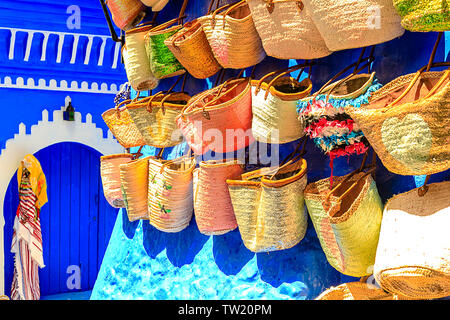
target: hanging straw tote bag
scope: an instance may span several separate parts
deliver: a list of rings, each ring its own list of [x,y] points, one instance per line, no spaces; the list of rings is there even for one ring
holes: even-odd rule
[[[332,53],[327,47],[322,37],[314,23],[309,13],[304,7],[302,0],[246,0],[251,11],[254,24],[257,31],[261,39],[263,47],[267,55],[273,57],[280,59],[313,59],[325,57]]]
[[[122,49],[122,54],[124,62],[124,65],[129,83],[137,91],[151,90],[157,87],[160,81],[154,76],[150,67],[150,63],[145,46],[145,36],[153,26],[151,25],[144,25],[142,26],[128,30],[125,34],[125,44]]]
[[[252,16],[249,7],[245,1],[240,1],[234,4],[226,5],[216,10],[210,15],[199,18],[213,53],[220,65],[224,68],[243,69],[255,65],[262,61],[266,55],[261,41],[253,23]]]
[[[305,128],[298,119],[297,108],[298,101],[311,93],[312,85],[310,78],[307,78],[300,82],[291,77],[282,77],[288,73],[298,69],[297,65],[284,72],[278,71],[272,72],[266,75],[259,80],[251,80],[252,90],[252,134],[255,139],[260,142],[267,143],[283,144],[297,140],[305,135]],[[265,80],[269,77],[280,72],[282,72],[271,81],[267,83]]]
[[[113,21],[117,27],[123,30],[130,29],[134,25],[138,24],[144,18],[145,14],[145,6],[138,0],[105,0],[106,3],[111,13]]]
[[[365,47],[389,41],[402,35],[405,31],[401,25],[401,18],[396,11],[391,0],[302,0],[307,10],[310,14],[315,24],[322,36],[328,48],[332,51],[336,51],[355,48]]]
[[[383,210],[383,205],[375,183],[370,174],[372,169],[365,173],[356,171],[344,177],[335,177],[336,186],[330,190],[330,182],[328,178],[309,184],[304,191],[305,202],[318,237],[330,265],[343,274],[355,277],[360,277],[372,274],[372,270],[374,265]]]
[[[137,128],[143,137],[145,144],[159,148],[172,147],[179,144],[183,141],[183,136],[181,131],[177,126],[175,119],[186,105],[190,98],[188,94],[181,92],[173,92],[166,94],[161,92],[151,96],[126,107]]]
[[[424,194],[419,192],[421,188],[415,189],[395,196],[388,201],[384,210],[374,270],[374,276],[383,289],[393,293],[400,294],[413,299],[430,299],[446,297],[450,295],[450,238],[448,233],[450,222],[450,181],[427,185],[428,191]]]
[[[123,195],[123,197],[129,221],[132,222],[141,219],[148,220],[148,165],[150,157],[146,157],[131,161],[127,163],[119,165],[121,184]]]
[[[427,175],[447,170],[450,166],[450,70],[439,72],[423,72],[422,68],[415,74],[405,75],[394,80],[376,92],[368,104],[359,109],[348,108],[347,111],[360,127],[380,158],[386,168],[391,172],[402,175]]]
[[[185,70],[181,64],[165,44],[164,42],[182,28],[182,25],[170,26],[173,24],[182,19],[183,18],[176,18],[151,29],[145,36],[145,46],[150,65],[151,71],[157,79],[162,79],[179,75],[184,74]]]
[[[220,153],[225,153],[235,151],[246,147],[254,141],[251,131],[252,113],[251,103],[252,99],[251,95],[250,82],[248,78],[228,80],[223,84],[194,97],[189,102],[187,106],[177,118],[177,123],[192,150],[198,155],[206,153],[209,150]]]
[[[246,173],[236,180],[228,179],[227,182],[238,226],[244,244],[251,252],[267,252],[288,249],[298,244],[304,237],[306,232],[308,219],[303,194],[307,180],[306,172],[307,166],[305,159],[296,157],[277,168],[265,168]]]
[[[415,32],[430,32],[432,31],[441,32],[450,30],[450,9],[447,1],[437,0],[422,0],[418,1],[398,0],[393,0],[393,3],[399,14],[402,18],[401,23],[403,27],[407,30]]]
[[[364,282],[349,282],[351,283],[346,283],[330,288],[326,290],[318,296],[315,300],[405,300],[405,298],[394,294],[389,293],[378,287],[372,284]]]
[[[109,109],[102,114],[102,118],[114,136],[118,141],[124,148],[129,148],[133,147],[142,146],[146,144],[141,134],[137,128],[127,109],[125,104],[133,102],[131,100],[125,100],[119,104],[114,108]]]
[[[195,168],[195,159],[190,157],[185,156],[174,160],[169,160],[149,159],[148,205],[150,224],[161,231],[174,233],[181,231],[187,227],[192,219],[193,211],[193,171]]]
[[[141,0],[143,4],[152,8],[152,12],[158,12],[162,10],[167,4],[170,1],[168,0]]]
[[[210,160],[200,162],[199,167],[194,170],[193,175],[194,197],[194,209],[196,222],[199,229],[200,233],[207,235],[222,235],[237,228],[237,223],[226,180],[239,178],[243,171],[243,166],[236,160],[228,160],[220,161]]]
[[[117,208],[121,208],[125,207],[121,187],[120,172],[119,165],[127,163],[134,159],[132,154],[124,153],[126,154],[118,154],[105,156],[101,156],[100,161],[101,162],[100,169],[103,188],[105,198],[112,207]]]

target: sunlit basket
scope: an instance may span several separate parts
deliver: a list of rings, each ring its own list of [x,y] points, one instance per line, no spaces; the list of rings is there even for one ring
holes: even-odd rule
[[[415,32],[429,32],[431,31],[442,32],[450,30],[450,9],[447,1],[437,0],[422,0],[418,1],[400,0],[393,0],[394,7],[395,7],[402,18],[401,25],[407,30]]]
[[[384,210],[374,270],[374,276],[383,289],[415,299],[430,299],[450,296],[450,239],[449,235],[450,215],[450,181],[427,185],[428,191],[421,197],[416,189],[395,196],[388,201]]]
[[[315,300],[405,300],[404,298],[397,295],[386,292],[382,289],[372,284],[367,283],[363,282],[351,282],[349,283],[345,283],[328,289],[321,293]]]
[[[304,7],[302,0],[247,0],[250,9],[252,14],[253,21],[260,37],[265,51],[267,55],[280,59],[313,59],[325,57],[332,53],[327,47],[320,33],[312,20],[310,15]]]
[[[148,164],[150,157],[144,157],[119,166],[123,197],[129,221],[135,221],[141,219],[148,220]]]
[[[262,61],[266,55],[260,38],[255,28],[250,10],[245,1],[241,1],[233,5],[229,5],[219,8],[211,14],[199,18],[213,53],[219,64],[224,68],[229,68],[240,69],[255,65]]]
[[[177,118],[177,124],[195,154],[203,154],[210,150],[220,153],[232,152],[246,147],[254,141],[251,131],[252,113],[251,103],[252,99],[251,94],[251,88],[249,79],[235,79],[205,92],[194,97],[190,100],[187,106]]]
[[[369,46],[389,41],[402,35],[405,31],[401,25],[401,18],[396,11],[391,0],[302,0],[306,9],[310,14],[314,22],[322,36],[327,46],[331,51],[335,51]]]
[[[106,3],[111,13],[113,22],[117,25],[116,26],[123,30],[126,30],[130,28],[134,25],[140,22],[144,18],[145,14],[145,8],[142,3],[138,0],[105,0]]]
[[[370,100],[368,104],[359,109],[345,108],[359,126],[387,169],[394,173],[402,175],[427,175],[444,171],[450,168],[450,70],[438,72],[428,72],[411,74],[397,78],[376,92]],[[414,85],[402,99],[402,94],[412,82]],[[413,82],[417,77],[418,81]]]
[[[191,97],[184,93],[173,93],[169,95],[156,95],[146,101],[137,102],[126,107],[128,112],[142,136],[146,145],[154,146],[159,148],[170,147],[180,144],[183,140],[182,131],[178,128],[175,120],[178,115],[180,115],[183,108]]]
[[[210,160],[200,162],[199,167],[193,171],[194,201],[194,209],[196,222],[199,229],[200,233],[207,235],[222,235],[237,228],[237,223],[226,180],[238,178],[243,172],[243,166],[236,160],[230,160],[218,161]]]
[[[148,203],[150,224],[161,231],[168,232],[178,232],[186,228],[189,224],[193,215],[193,171],[195,168],[195,159],[187,157],[184,157],[173,160],[169,160],[149,159],[149,166]]]
[[[306,232],[308,219],[303,194],[307,180],[306,172],[307,166],[305,159],[301,159],[282,168],[277,173],[277,168],[265,168],[243,174],[239,180],[228,179],[227,182],[240,233],[244,244],[248,249],[254,252],[267,252],[288,249],[298,244],[304,237]]]
[[[294,141],[304,136],[304,125],[298,120],[297,107],[297,102],[310,94],[312,87],[311,79],[307,78],[300,82],[290,77],[282,77],[274,81],[273,85],[269,88],[267,83],[263,81],[259,87],[260,81],[254,80],[251,81],[252,89],[252,111],[253,115],[252,122],[252,133],[255,139],[260,142],[282,144]]]
[[[106,111],[102,114],[102,118],[114,136],[118,141],[124,148],[129,148],[138,146],[142,146],[146,144],[141,134],[137,128],[126,107],[127,106],[122,107],[123,104],[132,102],[130,100],[124,101],[115,108],[112,108]]]
[[[116,208],[121,208],[125,207],[121,186],[120,174],[119,165],[130,162],[133,158],[133,155],[125,153],[126,154],[117,154],[113,155],[101,156],[100,160],[101,164],[100,169],[103,188],[104,194],[106,199],[110,205]]]
[[[143,4],[152,8],[152,12],[156,12],[160,11],[166,6],[169,1],[170,0],[141,0]]]
[[[131,29],[126,32],[125,39],[125,44],[122,49],[122,54],[125,68],[129,83],[137,91],[151,90],[157,87],[160,81],[153,75],[150,65],[150,62],[147,53],[145,43],[145,36],[152,27],[153,26],[143,26],[137,28]]]
[[[198,20],[186,23],[179,31],[165,41],[165,44],[177,59],[189,73],[191,75],[196,78],[205,79],[214,75],[221,69],[221,67],[215,58],[212,52],[201,24]]]
[[[362,172],[354,175],[345,181],[343,181],[345,177],[335,177],[336,183],[344,182],[326,201],[326,198],[330,191],[330,180],[327,178],[308,185],[304,192],[305,201],[312,221],[323,250],[330,265],[343,274],[355,277],[360,277],[372,274],[372,270],[375,258],[382,216],[383,206],[374,181],[371,176]],[[348,192],[350,185],[357,184]]]

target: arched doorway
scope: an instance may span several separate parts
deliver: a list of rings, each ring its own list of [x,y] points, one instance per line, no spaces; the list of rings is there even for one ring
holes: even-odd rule
[[[118,210],[111,207],[104,198],[100,175],[100,152],[83,144],[72,142],[56,143],[33,154],[40,162],[47,179],[48,195],[49,202],[43,207],[40,215],[43,241],[45,268],[40,270],[40,276],[41,296],[68,292],[87,291],[93,288],[117,215]],[[14,218],[18,203],[18,188],[16,174],[9,184],[4,203],[5,226],[4,231],[5,265],[5,293],[9,295],[13,274],[14,258],[9,249],[11,244]],[[68,278],[75,273],[78,267],[80,272],[80,288],[73,288],[74,281],[69,282],[73,285],[67,285]]]

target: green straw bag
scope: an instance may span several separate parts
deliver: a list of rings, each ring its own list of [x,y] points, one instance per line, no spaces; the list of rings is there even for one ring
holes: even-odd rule
[[[407,30],[415,32],[428,32],[433,31],[440,32],[450,30],[450,9],[447,1],[439,0],[417,0],[413,1],[409,0],[393,0],[394,7],[402,18],[401,25]]]

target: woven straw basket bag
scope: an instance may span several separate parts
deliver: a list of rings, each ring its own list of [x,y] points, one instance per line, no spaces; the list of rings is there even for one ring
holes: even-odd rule
[[[119,165],[120,174],[123,197],[129,221],[135,221],[141,219],[148,220],[148,164],[150,157],[145,157]]]
[[[281,168],[265,168],[243,174],[239,180],[227,180],[229,190],[240,233],[245,246],[253,252],[267,252],[287,249],[296,245],[304,238],[307,227],[307,215],[303,195],[307,180],[306,173],[306,161],[302,159]]]
[[[137,91],[151,90],[157,87],[159,83],[159,81],[153,74],[150,67],[150,63],[145,46],[145,36],[152,26],[147,25],[128,30],[125,35],[125,44],[122,49],[122,54],[124,62],[124,65],[129,83]]]
[[[362,172],[356,174],[345,180],[345,176],[334,178],[339,186],[328,199],[330,183],[328,178],[318,181],[307,186],[304,193],[306,204],[315,229],[328,261],[335,269],[344,274],[355,277],[359,277],[372,274],[372,270],[375,258],[382,216],[383,206],[374,181],[371,176]]]
[[[193,175],[194,199],[194,205],[195,217],[200,233],[207,235],[222,235],[237,228],[237,223],[226,180],[239,178],[243,171],[243,166],[236,160],[225,160],[221,162],[213,160],[199,162],[199,167],[194,170]]]
[[[315,300],[405,300],[405,298],[397,295],[386,292],[382,289],[374,285],[368,283],[362,282],[353,282],[349,283],[345,283],[338,286],[329,288],[319,295]]]
[[[401,18],[396,11],[391,0],[302,0],[306,8],[322,36],[328,48],[332,51],[336,51],[369,46],[385,42],[401,36],[405,31],[401,25]]]
[[[143,4],[152,8],[152,12],[158,12],[162,10],[167,4],[170,1],[168,0],[141,0]]]
[[[193,171],[195,168],[195,159],[188,157],[184,157],[173,160],[169,160],[149,159],[148,205],[150,224],[161,231],[168,232],[178,232],[186,228],[189,224],[192,218],[193,212]]]
[[[138,146],[142,146],[146,144],[141,134],[137,128],[126,107],[121,105],[132,102],[129,100],[125,100],[114,108],[109,109],[102,114],[102,118],[114,136],[118,141],[124,148],[129,148]]]
[[[297,104],[299,100],[309,95],[312,88],[312,84],[311,79],[307,78],[300,82],[291,77],[280,77],[283,73],[276,77],[269,83],[265,82],[265,78],[273,73],[270,73],[259,80],[251,80],[252,92],[252,135],[258,142],[282,144],[297,140],[304,136],[304,126],[298,119],[297,108]]]
[[[151,97],[146,98],[133,104],[128,105],[127,109],[137,128],[141,134],[144,140],[146,145],[154,146],[159,148],[170,147],[180,144],[183,140],[183,136],[181,132],[178,128],[175,120],[189,100],[190,96],[184,93],[175,92],[166,95],[162,94],[157,94]]]
[[[179,31],[165,41],[165,44],[176,58],[193,77],[200,79],[205,79],[214,75],[221,69],[221,67],[215,58],[212,52],[204,31],[201,24],[198,20],[194,20],[185,24]]]
[[[182,25],[169,26],[180,20],[182,18],[176,18],[154,28],[149,31],[145,36],[145,46],[150,65],[151,71],[157,79],[162,79],[179,75],[184,74],[185,70],[181,64],[165,44],[164,42],[182,28]]]
[[[120,173],[119,166],[126,163],[130,162],[133,158],[133,154],[117,154],[115,155],[101,156],[100,160],[101,164],[100,169],[103,188],[104,193],[105,197],[109,204],[115,208],[121,208],[125,207],[121,186]]]
[[[450,222],[450,181],[427,185],[428,191],[421,197],[416,189],[395,196],[388,201],[384,210],[374,270],[374,276],[383,289],[415,299],[429,299],[446,297],[450,295],[450,238],[448,233]]]
[[[450,166],[450,77],[450,70],[440,72],[419,72],[397,78],[376,92],[367,105],[359,109],[346,108],[347,111],[360,127],[380,158],[386,168],[391,172],[402,175],[427,175],[447,170]]]
[[[177,125],[181,130],[189,145],[195,154],[203,154],[209,150],[220,153],[225,153],[235,151],[246,147],[254,141],[251,131],[252,119],[252,105],[251,88],[249,78],[228,81],[219,86],[193,97],[177,119]]]
[[[255,28],[250,10],[245,1],[240,1],[234,4],[223,6],[215,11],[210,15],[199,18],[213,53],[219,64],[224,68],[243,69],[255,65],[262,61],[266,55],[260,38]]]
[[[393,0],[393,3],[399,14],[402,18],[401,25],[407,30],[415,32],[428,32],[432,31],[441,32],[450,30],[450,9],[447,1],[437,0],[422,0],[418,1],[398,0]]]
[[[116,26],[123,30],[126,30],[130,28],[134,25],[140,22],[144,18],[145,14],[145,8],[142,3],[138,0],[107,0],[106,3],[111,13],[113,22],[117,25]]]
[[[247,0],[252,16],[255,27],[261,39],[265,51],[268,56],[274,57],[280,59],[313,59],[325,57],[331,54],[310,15],[305,8],[301,0]]]

